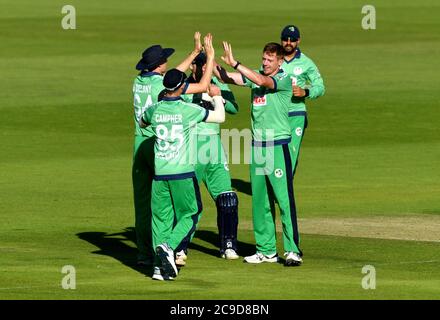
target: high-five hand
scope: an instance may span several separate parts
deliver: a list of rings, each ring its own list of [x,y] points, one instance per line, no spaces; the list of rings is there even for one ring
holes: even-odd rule
[[[194,51],[199,52],[201,52],[202,48],[201,39],[201,33],[197,31],[194,35]]]
[[[236,61],[233,56],[232,49],[231,45],[228,42],[224,41],[223,40],[223,45],[224,53],[222,57],[221,55],[221,58],[226,64],[230,66],[234,66],[236,65]]]
[[[214,58],[215,52],[212,43],[212,36],[209,32],[204,38],[204,47],[206,54],[208,58]]]

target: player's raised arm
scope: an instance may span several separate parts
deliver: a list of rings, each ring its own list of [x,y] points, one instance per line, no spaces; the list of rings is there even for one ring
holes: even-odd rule
[[[215,57],[215,52],[212,43],[212,36],[209,32],[204,38],[204,47],[207,57],[206,68],[202,77],[199,83],[191,83],[185,91],[184,94],[200,93],[207,92],[211,81],[214,61]]]
[[[207,118],[206,118],[205,122],[222,123],[225,121],[225,112],[223,100],[220,88],[214,85],[210,85],[208,91],[209,95],[213,98],[214,111],[208,111],[209,113]]]
[[[216,77],[223,83],[239,85],[244,85],[243,78],[240,72],[227,72],[225,68],[215,62],[214,63],[214,67],[213,72]]]
[[[269,76],[258,73],[247,67],[242,64],[234,58],[232,51],[232,45],[225,41],[223,42],[224,54],[221,58],[228,65],[232,67],[239,72],[241,78],[240,82],[243,83],[242,75],[251,81],[259,86],[262,86],[270,89],[274,89],[276,85],[273,79]],[[233,78],[235,82],[238,80],[236,75],[232,74],[227,75]]]
[[[200,32],[195,32],[194,37],[194,48],[192,52],[185,58],[185,60],[180,63],[176,68],[177,69],[183,72],[186,72],[189,68],[192,62],[195,58],[201,52],[202,48],[201,40],[201,36]]]

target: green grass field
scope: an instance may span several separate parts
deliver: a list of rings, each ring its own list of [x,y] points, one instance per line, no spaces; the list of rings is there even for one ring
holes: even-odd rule
[[[370,1],[377,9],[377,30],[363,30],[361,26],[363,1],[225,1],[209,3],[202,1],[69,1],[76,8],[77,30],[63,30],[61,26],[63,1],[22,1],[2,0],[0,14],[0,299],[435,299],[440,299],[440,117],[439,106],[440,3],[434,0]],[[204,214],[190,251],[188,263],[175,282],[151,281],[151,271],[135,267],[134,220],[131,180],[131,165],[133,134],[131,88],[136,72],[134,67],[144,49],[156,43],[177,48],[168,65],[176,66],[191,49],[193,31],[213,32],[217,57],[221,55],[221,40],[231,41],[238,60],[249,66],[258,68],[264,43],[278,41],[281,28],[290,23],[298,24],[302,33],[302,50],[316,62],[323,76],[327,90],[325,96],[308,104],[309,120],[295,182],[304,264],[298,268],[285,268],[280,264],[250,265],[237,261],[225,261],[217,257],[215,207],[203,187]],[[242,255],[254,253],[248,165],[230,165],[240,202],[239,240]],[[250,126],[249,89],[232,87],[241,108],[239,115],[229,117],[223,127],[243,129]],[[61,285],[65,264],[76,267],[76,290],[64,290]],[[361,286],[365,264],[376,268],[376,290],[366,290]]]

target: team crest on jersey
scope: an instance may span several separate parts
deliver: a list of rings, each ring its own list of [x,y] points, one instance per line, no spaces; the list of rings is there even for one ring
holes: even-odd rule
[[[227,163],[224,163],[224,169],[227,171],[229,171],[229,167]]]
[[[295,132],[297,136],[301,136],[302,134],[302,128],[301,127],[297,127],[295,131]]]
[[[265,106],[266,104],[266,96],[255,96],[253,99],[253,105],[256,106]]]
[[[283,175],[283,170],[279,168],[276,168],[274,174],[275,172],[275,177],[277,178],[281,178]]]
[[[300,67],[295,67],[293,71],[294,74],[296,75],[300,75],[303,71],[304,70]]]

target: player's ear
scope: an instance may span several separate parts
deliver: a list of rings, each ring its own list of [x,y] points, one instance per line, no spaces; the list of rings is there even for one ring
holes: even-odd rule
[[[301,39],[299,37],[297,41],[297,45],[298,47],[301,41]]]
[[[283,57],[279,57],[278,60],[278,65],[280,68],[283,63],[283,59],[285,59]]]

